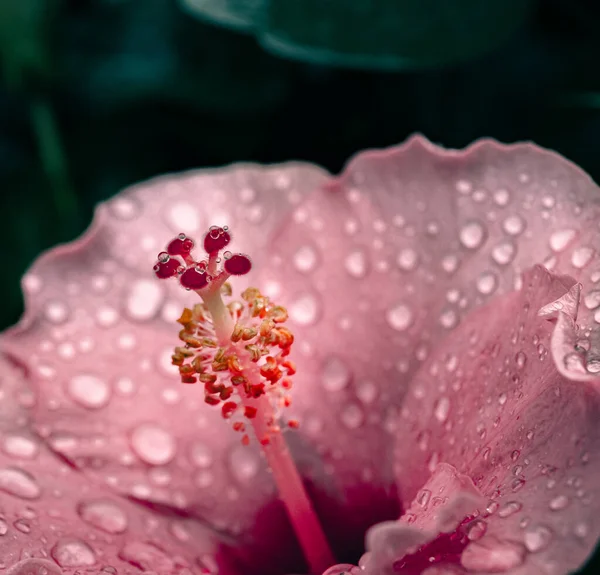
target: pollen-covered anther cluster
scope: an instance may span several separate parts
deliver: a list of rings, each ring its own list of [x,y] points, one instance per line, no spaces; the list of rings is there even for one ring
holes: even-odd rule
[[[171,363],[178,366],[182,382],[188,384],[203,383],[206,404],[220,406],[223,419],[232,420],[234,430],[245,433],[247,420],[255,418],[260,408],[259,398],[267,398],[273,414],[267,423],[273,430],[277,429],[277,420],[282,408],[290,405],[291,401],[287,393],[292,387],[291,377],[297,369],[289,357],[294,338],[290,330],[283,325],[288,317],[286,309],[273,303],[255,288],[248,288],[241,294],[242,301],[233,300],[226,307],[235,323],[229,342],[226,346],[218,346],[211,320],[204,303],[196,304],[193,309],[185,308],[178,322],[183,326],[178,336],[183,344],[175,348]],[[231,287],[226,282],[221,289],[221,295],[227,298],[231,296]],[[289,420],[288,427],[298,428],[297,421]],[[268,441],[268,437],[262,437],[260,441]],[[245,435],[242,442],[249,441]]]

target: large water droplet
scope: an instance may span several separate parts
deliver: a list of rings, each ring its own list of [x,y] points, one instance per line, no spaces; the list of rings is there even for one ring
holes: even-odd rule
[[[200,217],[198,211],[192,204],[185,202],[177,202],[171,206],[167,213],[167,220],[173,230],[178,232],[181,231],[189,233],[197,231],[200,226]],[[212,224],[216,223],[211,221]]]
[[[57,543],[51,551],[51,555],[58,564],[62,567],[80,567],[91,566],[96,563],[96,557],[94,552],[88,544],[78,539],[66,539]]]
[[[365,276],[368,269],[366,253],[362,250],[358,249],[352,251],[345,259],[344,264],[347,271],[352,277],[361,278]]]
[[[586,294],[583,299],[586,308],[591,310],[596,308],[600,306],[600,290],[593,290]]]
[[[288,307],[289,316],[292,321],[299,325],[305,326],[314,324],[318,319],[320,312],[320,305],[319,300],[315,294],[305,293],[296,298]]]
[[[351,372],[349,368],[343,360],[336,356],[330,356],[327,359],[323,367],[322,376],[322,385],[330,392],[340,391],[348,386],[351,378]]]
[[[122,509],[115,503],[109,500],[98,499],[80,503],[77,510],[81,518],[86,522],[101,530],[111,534],[122,533],[127,529],[128,521],[127,517]]]
[[[480,247],[485,240],[486,236],[486,231],[484,226],[479,221],[473,221],[464,225],[461,229],[459,235],[459,239],[463,246],[469,249],[476,249]]]
[[[594,249],[590,247],[584,246],[575,249],[572,254],[571,261],[572,265],[577,268],[580,269],[584,268],[591,260],[595,253]]]
[[[511,235],[516,236],[522,233],[525,227],[525,221],[519,215],[513,215],[506,218],[503,223],[503,229],[507,234]]]
[[[513,515],[522,509],[522,504],[514,501],[510,501],[500,508],[498,512],[498,516],[502,518],[506,518]]]
[[[475,519],[467,528],[467,536],[470,541],[476,541],[482,538],[485,534],[487,530],[487,523],[480,519]]]
[[[523,545],[515,542],[507,541],[503,541],[493,538],[488,537],[480,542],[473,542],[465,548],[461,556],[461,562],[464,567],[470,571],[478,572],[495,573],[507,571],[523,564],[526,556],[526,550]]]
[[[131,446],[135,453],[145,462],[151,465],[163,465],[169,462],[174,457],[176,449],[175,441],[171,434],[162,428],[152,423],[147,423],[137,426],[131,434]]]
[[[413,318],[413,314],[411,310],[407,305],[400,303],[389,309],[386,313],[386,319],[388,324],[394,329],[398,331],[404,331],[412,324]]]
[[[9,455],[25,459],[30,459],[35,458],[38,452],[38,444],[33,439],[19,435],[5,435],[2,446],[4,452]]]
[[[249,447],[237,444],[233,448],[230,454],[229,462],[230,470],[233,476],[238,482],[243,484],[249,481],[257,475],[260,465],[260,460],[256,452]]]
[[[552,533],[549,528],[542,526],[537,526],[526,531],[524,535],[524,543],[528,550],[533,553],[538,552],[546,548],[550,543],[552,539]]]
[[[569,504],[570,501],[568,497],[564,495],[559,495],[552,499],[549,504],[549,508],[554,511],[564,510]]]
[[[0,490],[23,499],[35,499],[39,497],[41,493],[41,489],[33,476],[23,470],[16,468],[2,468],[0,471]]]
[[[556,252],[560,252],[564,250],[571,242],[576,236],[576,231],[572,229],[564,229],[554,232],[550,237],[549,244],[551,249]]]
[[[68,392],[70,397],[78,404],[89,409],[98,409],[104,407],[108,402],[110,398],[110,388],[106,381],[96,376],[88,374],[76,375],[68,381]]]
[[[131,286],[129,293],[127,297],[126,310],[127,315],[132,319],[138,321],[145,321],[154,317],[158,312],[164,297],[164,291],[161,283],[153,280],[140,279],[134,282]]]
[[[484,295],[488,295],[494,292],[497,286],[497,279],[496,275],[492,272],[485,272],[477,279],[477,288],[480,293]]]
[[[406,248],[401,250],[397,257],[397,264],[402,270],[407,271],[411,271],[415,269],[418,265],[418,254],[414,249],[410,248]]]
[[[492,258],[497,264],[502,265],[506,265],[510,263],[514,258],[516,251],[515,245],[510,242],[502,242],[502,243],[494,247],[492,251]]]
[[[297,250],[293,257],[293,261],[295,266],[297,270],[305,273],[313,270],[317,263],[317,253],[312,247],[308,246],[303,246]]]

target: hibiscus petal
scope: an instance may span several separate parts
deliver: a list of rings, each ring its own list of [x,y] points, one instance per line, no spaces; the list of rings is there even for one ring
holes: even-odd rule
[[[91,230],[81,240],[40,257],[25,277],[26,313],[20,324],[2,336],[2,350],[24,367],[35,397],[29,410],[33,428],[56,454],[91,480],[154,509],[158,515],[191,518],[211,529],[224,545],[235,546],[241,555],[246,544],[253,543],[255,556],[267,552],[269,562],[281,568],[295,556],[283,542],[292,538],[281,506],[274,503],[274,486],[256,445],[245,449],[217,410],[204,405],[204,394],[198,386],[183,386],[169,356],[177,342],[177,319],[184,307],[197,303],[197,294],[187,292],[174,281],[157,281],[151,270],[158,251],[180,231],[200,240],[210,224],[229,224],[235,245],[252,255],[254,265],[260,266],[276,226],[303,196],[323,181],[325,174],[316,167],[291,164],[268,168],[240,166],[224,171],[205,171],[174,178],[161,178],[131,189],[99,207]],[[253,529],[259,511],[270,518],[261,529]],[[247,285],[247,278],[235,279],[236,294]]]
[[[0,492],[2,503],[0,514],[0,566],[11,575],[28,575],[32,573],[55,575],[93,568],[102,575],[157,570],[163,575],[199,575],[213,569],[219,542],[212,532],[187,519],[158,517],[149,510],[117,496],[104,484],[90,479],[56,456],[45,444],[44,440],[32,434],[28,424],[28,413],[32,397],[29,381],[24,379],[22,372],[0,357],[2,408],[0,420]],[[230,574],[231,570],[224,566],[224,572]]]
[[[405,399],[397,433],[396,472],[403,499],[415,497],[439,462],[451,462],[461,472],[472,478],[488,502],[484,513],[465,529],[472,541],[463,552],[462,565],[476,572],[545,573],[564,573],[580,566],[593,549],[600,533],[597,507],[592,503],[598,495],[600,468],[598,456],[600,404],[600,395],[595,385],[568,379],[557,369],[548,352],[554,334],[560,327],[540,317],[539,310],[552,308],[555,300],[572,301],[574,280],[554,275],[539,266],[525,274],[522,290],[500,297],[488,306],[472,313],[458,329],[454,337],[446,339],[415,377],[411,391]]]

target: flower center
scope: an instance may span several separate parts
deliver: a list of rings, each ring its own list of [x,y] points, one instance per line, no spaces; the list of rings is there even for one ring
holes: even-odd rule
[[[226,280],[232,275],[244,275],[252,269],[249,256],[224,251],[222,268],[220,253],[232,241],[228,227],[212,226],[205,236],[203,244],[209,258],[197,261],[190,255],[195,243],[183,233],[169,243],[166,251],[159,254],[153,270],[159,279],[178,277],[180,284],[187,289],[196,291],[203,301],[184,310],[178,321],[182,326],[179,337],[182,343],[175,348],[172,361],[179,369],[182,382],[186,384],[204,383],[204,399],[208,405],[220,408],[223,419],[231,421],[233,430],[242,434],[241,443],[248,445],[253,434],[259,442],[311,572],[319,575],[334,563],[333,556],[281,430],[282,409],[290,405],[291,400],[287,394],[292,385],[290,377],[295,373],[295,365],[288,357],[294,340],[293,333],[283,325],[287,319],[286,309],[273,303],[256,288],[248,288],[241,295],[242,301],[233,300],[226,304],[223,298],[230,298],[233,290]],[[300,424],[291,418],[284,426],[295,429]]]

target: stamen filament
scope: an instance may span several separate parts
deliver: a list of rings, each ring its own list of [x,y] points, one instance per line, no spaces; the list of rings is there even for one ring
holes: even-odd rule
[[[243,406],[255,409],[256,415],[250,420],[257,438],[268,438],[268,442],[261,441],[261,447],[271,470],[276,485],[311,572],[315,575],[319,575],[328,569],[335,561],[311,502],[309,498],[283,435],[279,427],[273,424],[275,417],[273,407],[265,395],[255,399],[246,397],[244,393],[239,393]],[[197,290],[211,316],[214,329],[220,346],[227,347],[231,344],[231,337],[234,327],[234,321],[224,303],[219,289]],[[247,357],[242,362],[246,376],[251,380],[253,371]]]

